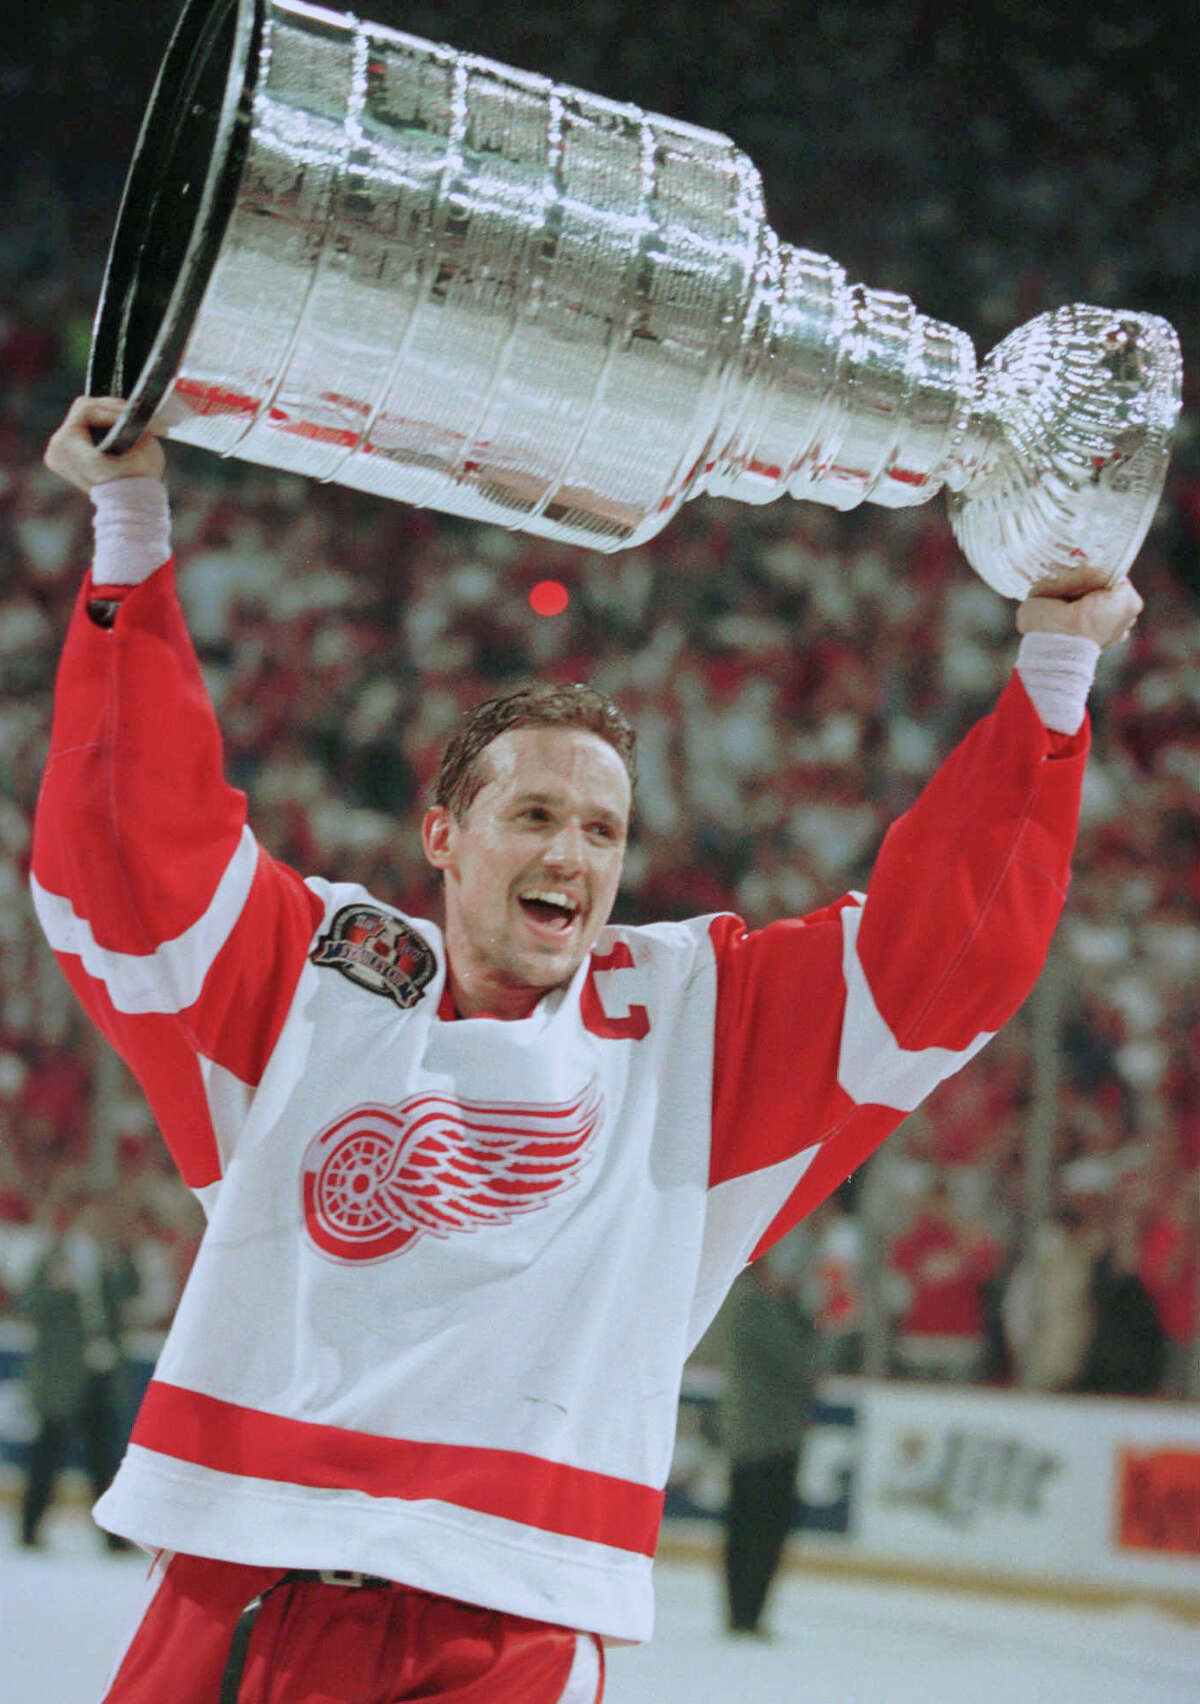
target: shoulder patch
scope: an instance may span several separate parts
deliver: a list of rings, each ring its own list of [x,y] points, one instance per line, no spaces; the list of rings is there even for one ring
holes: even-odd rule
[[[404,921],[376,907],[357,904],[340,908],[310,954],[313,965],[333,967],[358,986],[390,999],[406,1010],[416,1005],[433,976],[437,963],[430,945]]]

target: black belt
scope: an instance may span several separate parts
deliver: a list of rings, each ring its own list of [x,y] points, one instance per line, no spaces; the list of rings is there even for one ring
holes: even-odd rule
[[[238,1697],[250,1640],[258,1615],[267,1597],[281,1587],[297,1583],[314,1582],[350,1589],[366,1588],[389,1589],[395,1585],[394,1581],[353,1571],[335,1570],[291,1570],[252,1600],[241,1613],[233,1633],[226,1665],[221,1681],[220,1704],[237,1704]]]

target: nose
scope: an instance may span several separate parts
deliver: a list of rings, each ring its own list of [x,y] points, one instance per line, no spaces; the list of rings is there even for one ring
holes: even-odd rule
[[[581,824],[574,822],[563,822],[544,848],[543,859],[547,866],[562,873],[578,872],[583,863],[584,838]]]

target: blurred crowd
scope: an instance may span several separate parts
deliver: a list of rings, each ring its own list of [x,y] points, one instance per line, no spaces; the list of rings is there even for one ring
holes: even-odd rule
[[[964,566],[938,504],[897,514],[867,507],[847,515],[787,499],[762,509],[700,500],[644,549],[604,558],[173,448],[172,494],[181,591],[226,738],[228,768],[262,841],[305,872],[357,880],[420,916],[438,904],[414,829],[443,744],[465,704],[527,676],[593,680],[624,703],[639,731],[641,784],[618,917],[635,922],[732,908],[757,925],[864,885],[883,832],[967,725],[993,702],[1013,662],[1012,609]],[[1103,660],[1092,701],[1095,736],[1073,889],[1053,957],[1052,1044],[1020,1018],[902,1128],[889,1152],[892,1238],[883,1251],[894,1370],[913,1376],[1011,1380],[1047,1389],[1190,1390],[1200,1263],[1200,452],[1191,390],[1169,485],[1135,575],[1148,609],[1134,640]],[[1193,64],[1166,6],[1120,27],[1092,16],[1071,43],[1044,7],[1014,26],[988,7],[966,14],[928,0],[873,7],[820,3],[802,31],[791,9],[759,3],[709,16],[666,2],[648,25],[609,0],[505,22],[465,4],[452,20],[410,6],[405,26],[727,130],[761,163],[776,228],[968,329],[981,348],[1039,309],[1081,297],[1167,312],[1192,350],[1200,348],[1198,142],[1166,117]],[[17,204],[0,237],[0,1301],[11,1306],[40,1246],[94,1192],[97,1104],[113,1137],[118,1205],[109,1226],[139,1271],[127,1318],[152,1327],[168,1320],[199,1229],[199,1215],[170,1171],[143,1100],[127,1081],[98,1092],[99,1052],[39,937],[27,893],[30,824],[47,740],[54,661],[89,547],[87,505],[39,467],[40,448],[81,379],[114,195],[149,85],[129,76],[106,88],[113,157],[89,151],[83,130],[113,45],[96,12],[80,5],[46,19],[66,125],[46,126],[46,84],[9,71],[9,109],[45,139],[33,171],[4,191]],[[861,1364],[862,1248],[853,1195],[821,1218],[817,1313],[835,1365]],[[1029,1130],[1047,1051],[1054,1057],[1053,1136],[1039,1224],[1030,1224]],[[153,67],[162,21],[119,5],[127,64]],[[563,614],[538,618],[527,593],[550,577],[570,592]],[[1135,1367],[1119,1363],[1130,1336],[1157,1344]]]

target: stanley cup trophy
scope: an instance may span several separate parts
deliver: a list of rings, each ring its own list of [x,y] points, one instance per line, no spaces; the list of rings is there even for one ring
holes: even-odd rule
[[[128,400],[104,447],[117,452],[151,429],[218,452],[607,552],[654,536],[685,499],[706,492],[761,504],[785,493],[845,509],[867,500],[894,508],[925,502],[945,486],[957,539],[977,572],[1003,595],[1115,582],[1137,555],[1161,491],[1180,398],[1180,352],[1173,328],[1150,315],[1073,305],[1019,327],[979,369],[967,335],[922,315],[906,297],[850,283],[835,260],[782,243],[766,222],[759,172],[728,139],[299,0],[187,0],[159,74],[127,181],[96,322],[87,388]]]

